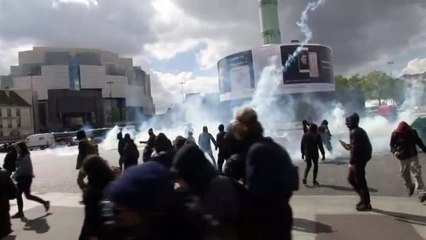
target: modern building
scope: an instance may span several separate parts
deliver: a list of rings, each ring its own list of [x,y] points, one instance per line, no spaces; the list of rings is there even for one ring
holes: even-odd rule
[[[33,133],[33,124],[32,117],[33,113],[31,104],[29,103],[22,97],[16,92],[7,90],[0,90],[0,139],[4,140],[7,139],[15,139],[24,136],[29,135]]]
[[[38,98],[36,110],[38,112],[37,127],[41,131],[53,131],[74,130],[86,125],[93,127],[102,127],[119,122],[136,121],[154,114],[155,110],[151,93],[150,75],[147,70],[133,65],[132,58],[124,58],[115,53],[96,49],[64,48],[35,47],[31,50],[19,52],[19,65],[10,67],[10,75],[1,77],[1,88],[7,88],[15,90],[31,89]]]

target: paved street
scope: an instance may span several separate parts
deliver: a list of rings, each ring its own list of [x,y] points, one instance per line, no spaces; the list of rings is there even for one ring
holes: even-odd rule
[[[308,186],[303,186],[292,199],[295,221],[293,234],[295,239],[316,239],[320,240],[337,239],[404,239],[417,240],[426,239],[426,206],[419,203],[415,197],[410,198],[406,197],[406,192],[400,179],[398,162],[389,155],[382,154],[372,159],[367,168],[367,176],[372,194],[372,204],[375,210],[369,213],[358,213],[353,209],[357,199],[346,181],[347,167],[347,159],[328,160],[320,164],[319,175],[320,187],[313,187],[309,185],[312,181],[312,174],[308,179]],[[81,197],[75,182],[76,175],[75,162],[77,151],[76,147],[32,152],[33,163],[36,177],[33,184],[33,190],[35,194],[51,201],[52,209],[49,214],[45,214],[43,208],[35,203],[24,200],[27,220],[13,220],[14,235],[5,239],[77,239],[83,219],[83,209],[78,203]],[[101,149],[101,155],[107,159],[112,165],[117,165],[118,155],[115,150],[107,150]],[[12,200],[12,215],[16,210],[16,202]],[[301,175],[304,167],[303,162],[299,161]],[[422,155],[421,162],[426,167],[426,159]]]

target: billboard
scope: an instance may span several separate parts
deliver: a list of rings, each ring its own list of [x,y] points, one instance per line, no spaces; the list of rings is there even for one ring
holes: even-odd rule
[[[224,58],[218,62],[218,74],[221,97],[221,101],[244,99],[250,98],[254,92],[257,82],[261,79],[263,70],[268,66],[274,65],[279,69],[283,69],[282,79],[279,79],[282,83],[277,90],[277,94],[286,94],[310,92],[323,92],[335,90],[333,69],[332,64],[332,49],[326,46],[309,44],[301,47],[299,53],[287,69],[282,68],[285,64],[288,58],[295,52],[299,45],[268,45],[250,50],[233,54]]]
[[[294,84],[319,83],[330,84],[334,84],[334,78],[332,64],[332,52],[330,48],[319,45],[309,45],[302,47],[297,57],[283,73],[283,85]],[[281,47],[281,57],[283,65],[285,64],[289,57],[289,56],[293,54],[299,46],[295,45],[285,45]]]

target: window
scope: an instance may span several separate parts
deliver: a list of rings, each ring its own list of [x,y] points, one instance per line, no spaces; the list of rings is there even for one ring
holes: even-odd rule
[[[12,120],[10,117],[8,120],[8,128],[12,128]]]
[[[4,109],[0,109],[0,119],[2,116],[2,110]]]
[[[16,111],[16,116],[19,117],[21,116],[21,113],[19,108],[17,108]]]
[[[0,130],[0,137],[3,137],[3,132],[4,131]]]
[[[7,110],[7,116],[10,117],[12,116],[11,111],[11,110],[9,107]]]
[[[17,118],[17,127],[20,128],[21,126],[21,118],[19,118],[21,117]]]
[[[0,128],[3,128],[3,119],[0,118]]]

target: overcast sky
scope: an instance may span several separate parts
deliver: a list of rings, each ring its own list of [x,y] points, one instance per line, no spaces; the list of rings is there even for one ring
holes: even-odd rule
[[[8,74],[9,66],[17,63],[17,51],[29,49],[33,46],[92,47],[113,51],[125,56],[135,57],[135,64],[143,64],[144,59],[148,61],[152,71],[153,93],[157,107],[161,109],[180,98],[181,89],[178,82],[183,80],[188,82],[184,87],[184,92],[203,91],[217,91],[216,61],[228,54],[262,45],[259,23],[257,0],[8,0],[0,0],[0,74]],[[386,64],[389,60],[395,62],[391,70],[395,74],[426,71],[426,0],[327,0],[325,5],[309,15],[309,24],[313,33],[313,42],[332,46],[334,53],[335,74],[363,73],[376,69],[391,71]],[[308,0],[278,0],[283,42],[288,42],[292,39],[303,39],[296,23]]]

